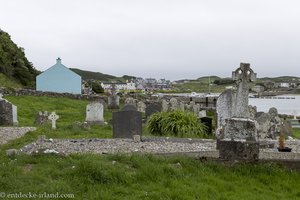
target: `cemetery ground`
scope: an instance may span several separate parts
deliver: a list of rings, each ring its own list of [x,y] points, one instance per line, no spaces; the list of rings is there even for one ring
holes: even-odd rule
[[[35,97],[27,96],[17,97],[8,95],[7,99],[18,107],[18,114],[19,126],[34,126],[35,115],[39,111],[55,111],[61,117],[57,122],[57,130],[51,130],[51,124],[38,126],[37,130],[26,134],[22,137],[0,146],[0,192],[11,193],[47,193],[74,194],[75,199],[300,199],[300,173],[288,170],[276,164],[241,164],[229,166],[204,160],[179,156],[169,157],[145,154],[119,155],[73,154],[67,156],[61,155],[19,155],[15,157],[9,157],[5,156],[5,150],[13,148],[18,149],[36,140],[39,135],[45,135],[49,138],[112,138],[112,129],[110,125],[94,125],[89,130],[76,125],[76,121],[81,122],[85,121],[85,107],[90,102],[82,100],[74,100],[66,98]],[[112,117],[112,112],[105,110],[104,117],[108,122]]]

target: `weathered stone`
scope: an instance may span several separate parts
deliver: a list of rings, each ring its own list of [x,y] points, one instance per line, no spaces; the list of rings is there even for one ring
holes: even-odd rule
[[[201,110],[203,111],[199,111],[198,116],[198,118],[202,118],[207,116],[206,111],[207,110]]]
[[[169,109],[168,102],[164,99],[163,98],[161,105],[162,103],[162,110],[163,112],[167,112]]]
[[[269,113],[261,113],[258,118],[256,118],[257,121],[259,125],[258,128],[258,137],[261,138],[272,138],[272,135],[270,131],[271,123],[271,117]]]
[[[178,102],[176,98],[172,97],[170,100],[170,105],[171,105],[170,109],[172,110],[176,110],[180,107],[179,106]]]
[[[103,114],[104,110],[103,104],[102,104],[98,102],[92,102],[86,106],[86,120],[84,120],[88,123],[95,124],[103,124],[104,122]]]
[[[145,113],[146,105],[144,102],[140,101],[137,103],[137,111],[144,113]]]
[[[248,104],[249,88],[249,82],[252,82],[256,80],[256,75],[250,67],[250,63],[240,63],[240,67],[236,69],[236,70],[232,72],[232,76],[233,80],[235,80],[237,84],[237,89],[235,105],[233,107],[233,117],[240,118],[248,118],[249,116]]]
[[[18,154],[18,150],[16,149],[10,149],[6,150],[6,155],[9,157],[17,156]]]
[[[161,112],[162,108],[162,106],[158,103],[152,103],[148,105],[147,105],[145,114],[147,119],[149,117],[154,113],[159,112]]]
[[[287,121],[283,121],[281,125],[281,129],[280,133],[284,135],[285,136],[291,136],[292,134],[292,128],[291,124]]]
[[[45,112],[39,111],[36,116],[35,123],[36,124],[41,125],[47,123],[49,121],[48,116],[49,118],[49,114],[48,111],[43,111]]]
[[[114,94],[108,97],[108,108],[111,109],[119,109],[119,101],[120,97],[118,95]]]
[[[222,128],[224,128],[225,124],[225,120],[230,118],[234,115],[233,114],[232,108],[235,103],[235,94],[232,90],[228,89],[230,90],[226,90],[218,97],[217,102],[216,108],[218,121],[217,120],[217,125],[219,129]]]
[[[224,139],[228,139],[233,140],[237,139],[240,140],[244,140],[253,141],[257,140],[257,129],[258,125],[256,121],[254,120],[249,119],[245,118],[231,118],[225,120],[224,137]]]
[[[217,140],[218,144],[217,144],[219,151],[219,155],[221,159],[230,160],[240,160],[253,161],[257,161],[259,158],[259,142],[253,141],[231,141]]]
[[[136,143],[141,142],[141,136],[139,135],[133,135],[133,139],[135,143],[136,141]]]
[[[249,105],[248,107],[249,111],[249,118],[251,119],[255,119],[255,117],[257,112],[257,108],[258,107],[254,106]]]
[[[6,100],[4,99],[0,99],[0,125],[17,126],[18,126],[17,113],[17,107]]]
[[[113,112],[113,120],[112,118],[113,126],[113,138],[133,138],[133,135],[141,135],[142,133],[142,113],[137,111],[131,110],[127,111],[125,111]]]
[[[182,102],[180,102],[179,106],[181,111],[185,111],[185,104]]]
[[[193,107],[193,110],[194,114],[198,115],[197,114],[199,113],[200,109],[200,105],[199,104],[195,104]]]
[[[125,105],[134,105],[136,108],[137,104],[136,106],[136,100],[134,98],[130,97],[129,97],[125,99]]]

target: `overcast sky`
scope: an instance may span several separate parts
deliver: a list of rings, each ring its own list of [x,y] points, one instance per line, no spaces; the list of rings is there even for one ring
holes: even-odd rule
[[[300,60],[300,1],[296,0],[154,0],[28,0],[0,0],[0,28],[10,34],[14,42],[19,46],[24,47],[27,58],[32,62],[37,69],[42,71],[54,65],[56,57],[61,57],[64,65],[77,68],[120,76],[125,74],[144,77],[165,78],[173,80],[188,78],[196,78],[207,75],[217,75],[223,77],[231,77],[231,72],[238,67],[240,62],[249,62],[259,77],[268,76],[293,75],[300,76],[299,64]]]

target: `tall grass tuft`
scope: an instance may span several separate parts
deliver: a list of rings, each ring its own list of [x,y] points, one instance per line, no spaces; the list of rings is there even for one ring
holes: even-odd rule
[[[185,112],[178,110],[174,110],[176,111],[154,113],[150,118],[148,121],[146,126],[149,133],[156,135],[163,136],[169,135],[183,137],[189,137],[193,136],[202,137],[206,137],[207,135],[206,131],[207,129],[205,125],[198,121],[197,117],[194,113],[190,112]]]

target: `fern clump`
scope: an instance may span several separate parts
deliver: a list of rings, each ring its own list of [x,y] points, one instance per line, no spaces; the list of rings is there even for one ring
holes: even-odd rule
[[[178,110],[174,110],[176,111],[166,112],[162,112],[154,113],[149,119],[146,126],[149,133],[162,136],[171,135],[181,137],[190,137],[192,136],[203,137],[207,136],[206,131],[206,127],[204,124],[200,123],[195,114],[191,112],[186,112]]]

